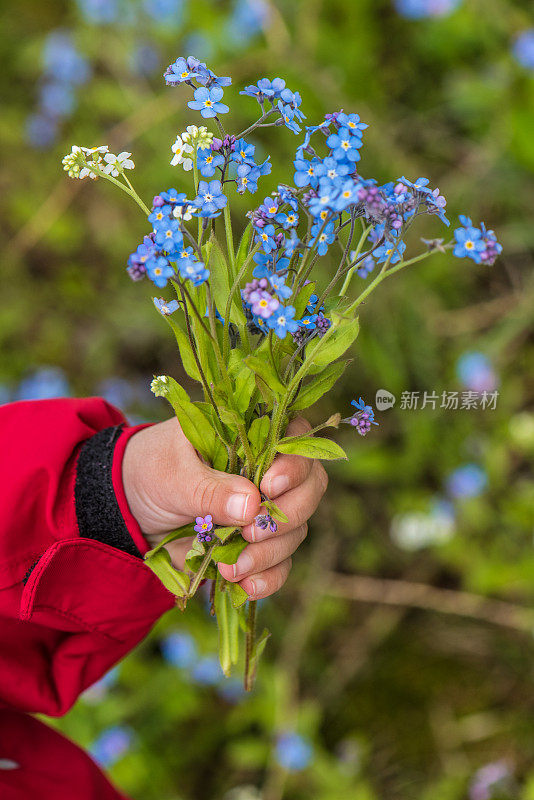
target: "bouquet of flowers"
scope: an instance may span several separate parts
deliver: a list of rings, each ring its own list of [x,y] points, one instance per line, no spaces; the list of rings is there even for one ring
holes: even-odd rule
[[[188,106],[216,127],[189,125],[172,145],[172,164],[190,173],[189,186],[158,192],[150,209],[136,193],[127,174],[134,166],[130,153],[111,154],[106,146],[87,148],[74,146],[62,163],[71,178],[107,179],[133,198],[147,217],[150,230],[128,260],[127,273],[135,281],[147,278],[169,294],[153,301],[174,335],[184,371],[199,384],[202,399],[193,400],[172,376],[155,376],[151,389],[170,403],[188,440],[214,469],[244,475],[258,485],[278,452],[328,460],[347,457],[335,440],[314,435],[328,427],[350,424],[364,437],[376,423],[373,410],[360,396],[344,419],[339,412],[304,435],[288,437],[285,430],[293,415],[311,406],[335,384],[350,363],[342,358],[359,336],[358,308],[382,281],[436,253],[452,252],[481,264],[492,265],[502,249],[493,232],[463,216],[452,240],[423,239],[423,251],[407,258],[405,235],[421,216],[435,215],[448,227],[445,198],[422,177],[412,182],[403,177],[383,185],[359,172],[365,125],[356,113],[332,112],[316,125],[305,126],[300,94],[289,89],[282,78],[262,79],[239,92],[259,108],[258,118],[239,134],[229,134],[222,122],[230,108],[221,100],[232,78],[219,76],[192,56],[178,59],[163,73],[167,84],[193,93]],[[208,515],[169,534],[144,557],[183,610],[204,579],[212,581],[211,604],[218,623],[221,666],[226,675],[238,661],[240,633],[245,637],[245,688],[250,689],[268,633],[255,637],[256,605],[239,585],[222,579],[216,564],[234,564],[246,544],[237,527],[218,527]],[[280,184],[247,214],[248,220],[237,248],[229,203],[233,194],[257,193],[259,181],[271,173],[270,159],[257,162],[253,134],[260,128],[285,126],[300,138],[294,160],[294,185]],[[184,536],[195,536],[183,571],[174,568],[164,544]],[[285,516],[270,498],[262,495],[263,507],[254,524],[274,531]],[[339,256],[324,286],[316,277],[318,259],[333,251]]]

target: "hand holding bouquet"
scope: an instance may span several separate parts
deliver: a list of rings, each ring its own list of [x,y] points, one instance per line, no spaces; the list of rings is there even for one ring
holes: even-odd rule
[[[281,78],[263,79],[239,92],[259,106],[258,119],[240,133],[229,134],[222,122],[229,109],[222,99],[232,79],[218,76],[195,57],[180,58],[165,71],[166,84],[193,93],[187,105],[215,127],[189,125],[172,146],[172,164],[191,174],[182,187],[158,192],[149,209],[135,191],[126,173],[134,167],[129,153],[110,154],[107,147],[75,148],[62,161],[71,178],[106,178],[132,197],[147,217],[151,229],[129,258],[127,270],[132,280],[148,279],[172,295],[154,298],[155,308],[163,315],[175,337],[184,371],[199,384],[202,399],[193,400],[171,376],[154,377],[151,390],[171,403],[182,431],[203,460],[217,470],[244,476],[259,486],[278,453],[314,459],[346,458],[342,448],[331,439],[314,435],[326,428],[349,423],[364,437],[376,423],[373,410],[361,397],[353,401],[352,415],[336,414],[314,428],[292,436],[287,424],[331,389],[350,363],[342,358],[359,334],[358,308],[382,281],[431,255],[452,250],[455,256],[468,257],[479,264],[493,264],[501,249],[493,232],[463,216],[452,240],[423,239],[424,250],[406,259],[406,233],[422,216],[435,215],[447,226],[445,198],[423,178],[411,182],[405,178],[381,185],[359,171],[365,125],[356,113],[333,112],[317,125],[305,126],[299,93],[291,91]],[[250,688],[268,633],[255,637],[256,606],[239,583],[225,579],[216,565],[234,565],[247,544],[240,527],[223,525],[209,514],[201,515],[168,534],[146,556],[146,561],[184,608],[204,579],[212,580],[212,609],[217,618],[221,664],[226,675],[238,661],[240,632],[245,636],[245,687]],[[293,164],[293,185],[280,184],[247,214],[248,221],[237,247],[229,203],[233,194],[255,193],[271,170],[269,157],[258,164],[253,135],[257,129],[282,125],[300,137]],[[255,528],[273,533],[288,519],[269,494],[261,493],[262,509],[254,521]],[[183,571],[174,567],[165,545],[193,535]],[[328,253],[329,265],[335,252],[335,266],[324,284],[317,277],[317,262]],[[370,275],[374,276],[360,291],[357,287]]]

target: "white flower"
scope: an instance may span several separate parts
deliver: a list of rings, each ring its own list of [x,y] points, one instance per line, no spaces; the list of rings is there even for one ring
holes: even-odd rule
[[[184,156],[193,153],[193,149],[191,145],[184,143],[181,136],[177,136],[175,143],[172,145],[171,149],[174,155],[170,163],[174,166],[181,164],[186,171],[191,170],[193,165],[192,159]]]
[[[169,388],[168,383],[168,376],[164,375],[160,376],[155,376],[150,385],[151,390],[156,397],[162,397],[166,396]]]
[[[73,145],[71,148],[71,152],[64,156],[62,162],[64,169],[68,173],[69,177],[78,179],[80,174],[80,163],[82,159],[82,151],[79,146]]]
[[[192,214],[198,210],[196,206],[190,205],[184,206],[180,206],[176,205],[173,210],[173,214],[176,219],[180,219],[184,221],[188,221],[192,219]]]
[[[135,166],[130,157],[131,153],[124,151],[117,156],[111,153],[107,153],[104,156],[104,160],[107,165],[103,167],[103,171],[107,174],[110,174],[115,177],[124,172],[125,169],[133,169]]]
[[[93,180],[97,179],[98,176],[89,168],[92,165],[103,171],[106,163],[103,160],[102,155],[108,152],[108,146],[97,146],[99,147],[89,148],[81,147],[81,150],[84,154],[87,165],[80,170],[79,177],[81,179],[88,177]]]
[[[210,149],[213,139],[213,133],[211,132],[204,126],[198,127],[193,125],[187,127],[186,131],[181,134],[181,138],[186,142],[195,144],[196,142],[197,149]]]
[[[194,125],[191,125],[187,127],[185,132],[181,136],[184,142],[189,142],[196,139],[198,137],[199,131],[198,127]]]

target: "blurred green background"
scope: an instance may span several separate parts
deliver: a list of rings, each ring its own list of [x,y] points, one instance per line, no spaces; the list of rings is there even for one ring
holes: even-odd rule
[[[165,88],[160,74],[178,55],[196,54],[220,75],[232,74],[234,85],[226,94],[235,131],[254,119],[255,103],[236,94],[241,86],[278,74],[302,94],[309,125],[338,108],[358,112],[368,124],[360,172],[379,181],[424,175],[448,197],[450,219],[463,212],[495,229],[505,253],[492,269],[440,255],[383,286],[361,312],[362,331],[345,378],[313,414],[315,424],[361,395],[372,403],[379,388],[394,393],[397,405],[377,415],[380,424],[365,441],[349,430],[335,433],[350,455],[349,463],[330,468],[331,484],[284,590],[261,606],[261,620],[272,632],[254,694],[244,697],[238,680],[223,680],[213,659],[217,632],[202,600],[161,620],[151,636],[56,724],[108,768],[113,780],[135,800],[340,800],[445,800],[534,799],[534,503],[532,460],[534,454],[533,371],[534,41],[533,0],[139,0],[6,1],[0,8],[3,108],[0,118],[2,254],[0,398],[102,394],[127,411],[131,420],[163,419],[168,413],[163,401],[152,400],[147,386],[154,372],[182,377],[167,328],[152,306],[149,284],[131,284],[123,268],[147,227],[134,205],[102,183],[70,181],[59,163],[73,143],[133,152],[135,187],[148,202],[159,189],[182,188],[185,175],[169,165],[174,136],[199,118],[185,108],[186,92]],[[290,181],[296,138],[287,130],[257,137],[257,151],[270,152],[274,168],[255,196],[235,206],[242,215],[281,181]],[[484,391],[499,390],[496,409],[401,408],[402,392]],[[439,221],[431,219],[412,237],[442,235]]]

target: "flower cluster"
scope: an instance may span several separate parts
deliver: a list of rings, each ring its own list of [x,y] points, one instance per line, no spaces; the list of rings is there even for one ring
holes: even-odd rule
[[[264,513],[256,516],[254,520],[254,525],[260,529],[265,530],[269,529],[272,534],[276,532],[278,528],[277,524],[270,514]]]
[[[104,177],[130,196],[145,213],[152,228],[128,259],[127,271],[134,281],[146,277],[160,289],[171,283],[175,298],[153,297],[155,309],[167,319],[176,338],[185,372],[202,386],[203,401],[191,401],[186,390],[169,377],[159,376],[152,381],[152,392],[170,401],[186,436],[205,461],[215,469],[246,476],[258,484],[278,452],[328,460],[346,457],[338,443],[314,434],[343,421],[365,437],[376,424],[373,408],[361,397],[352,401],[353,413],[344,420],[338,412],[306,434],[293,437],[284,435],[293,413],[310,406],[335,383],[347,365],[341,358],[359,334],[358,308],[384,279],[435,253],[452,253],[492,265],[502,249],[493,232],[463,216],[452,240],[423,239],[424,251],[406,258],[406,233],[419,216],[430,216],[448,226],[445,198],[422,177],[412,181],[404,177],[385,183],[363,175],[360,164],[366,125],[357,114],[340,110],[326,115],[317,125],[306,126],[293,159],[293,185],[281,183],[247,214],[248,224],[236,248],[227,187],[240,193],[257,191],[259,178],[271,172],[270,157],[258,161],[252,132],[266,126],[285,126],[299,135],[304,118],[299,94],[289,89],[281,78],[263,78],[240,93],[256,99],[261,112],[257,120],[239,134],[226,133],[219,117],[230,110],[221,100],[231,78],[218,76],[196,57],[178,58],[164,73],[168,86],[187,85],[194,91],[188,106],[216,124],[218,137],[208,127],[191,125],[174,139],[171,164],[189,172],[193,190],[188,193],[173,188],[156,194],[149,209],[135,191],[124,171],[133,167],[129,153],[110,154],[107,147],[88,148],[74,147],[62,162],[71,178]],[[194,527],[197,538],[185,563],[185,571],[167,569],[157,548],[146,555],[147,563],[173,591],[183,609],[204,578],[215,581],[212,608],[216,615],[221,592],[228,593],[219,619],[222,667],[226,675],[237,661],[237,650],[226,646],[231,628],[237,631],[239,609],[248,599],[240,584],[218,580],[214,548],[202,544],[217,541],[217,550],[226,548],[223,563],[234,564],[246,544],[237,528],[214,530],[212,516],[197,516]],[[256,527],[275,534],[278,520],[288,520],[272,500],[264,499],[262,512],[254,518]],[[246,632],[245,687],[251,689],[255,664],[249,657],[254,651],[254,607],[252,603]],[[325,286],[318,284],[314,269],[319,258],[329,255],[331,269]],[[353,274],[373,280],[352,299],[348,294]],[[439,516],[437,531],[450,533],[450,519]],[[191,535],[190,526],[170,536]],[[474,476],[459,475],[464,484]]]
[[[195,520],[194,530],[197,532],[197,538],[200,542],[207,543],[211,542],[213,538],[213,534],[211,532],[213,529],[213,524],[212,515],[209,514],[204,517],[198,515]]]
[[[247,86],[240,94],[255,98],[263,110],[262,119],[266,119],[272,114],[278,112],[280,122],[295,133],[299,133],[301,129],[298,123],[306,118],[300,109],[302,101],[300,94],[289,89],[282,78],[277,77],[272,80],[264,77],[254,85]]]
[[[372,406],[365,404],[364,400],[361,397],[357,400],[351,401],[351,405],[357,409],[351,417],[341,420],[341,422],[349,424],[356,428],[357,432],[364,437],[371,429],[371,425],[378,425],[374,418],[374,411]]]
[[[131,158],[131,153],[124,151],[116,155],[110,153],[107,146],[100,146],[92,148],[81,147],[73,145],[70,153],[65,156],[62,161],[65,170],[71,178],[83,179],[87,177],[94,180],[98,178],[97,171],[116,178],[127,170],[133,169],[135,165]]]
[[[502,245],[498,243],[495,234],[492,230],[487,230],[483,222],[479,227],[474,227],[470,218],[462,214],[459,218],[462,226],[454,231],[455,243],[453,254],[461,258],[466,257],[470,258],[477,263],[482,263],[490,266],[494,264],[498,256],[502,251]]]
[[[152,231],[129,257],[127,269],[128,273],[133,280],[139,280],[146,276],[159,288],[165,287],[170,279],[177,280],[179,276],[183,281],[187,280],[197,287],[208,279],[209,273],[199,255],[195,240],[188,246],[184,238],[186,229],[184,224],[194,216],[213,216],[217,214],[221,195],[220,187],[203,188],[199,186],[199,195],[195,201],[188,200],[185,193],[179,193],[173,188],[154,196],[152,209],[147,220],[154,226]],[[164,314],[172,313],[178,306],[176,301],[167,304],[161,299],[162,305],[155,301],[156,307]],[[210,213],[214,208],[216,213]]]

